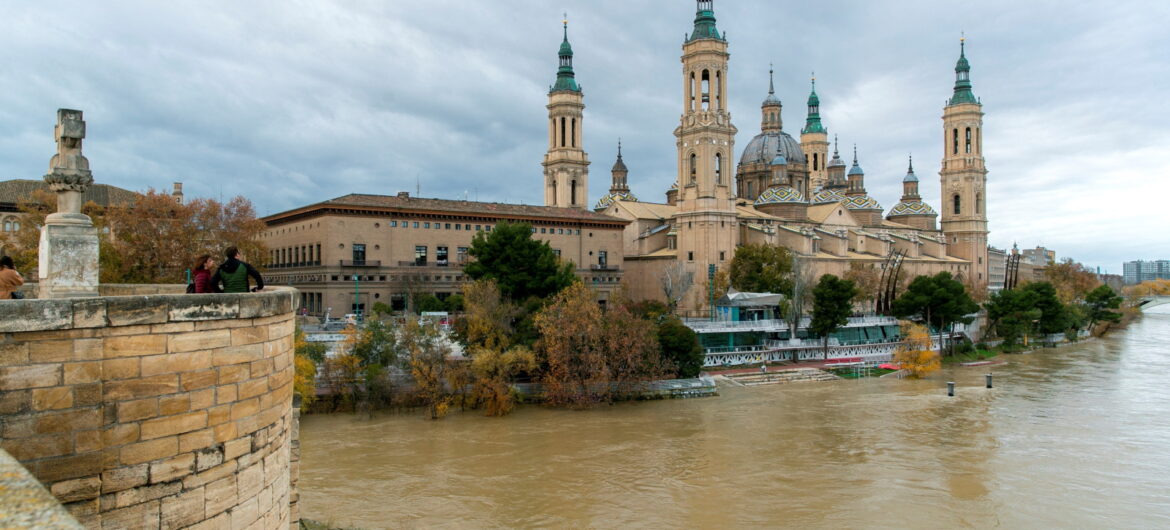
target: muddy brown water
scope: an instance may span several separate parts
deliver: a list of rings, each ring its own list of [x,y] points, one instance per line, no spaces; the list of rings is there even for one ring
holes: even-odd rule
[[[991,367],[951,368],[927,380],[860,380],[721,389],[720,397],[622,404],[581,412],[526,406],[504,419],[456,413],[440,421],[423,420],[423,413],[375,415],[371,420],[349,415],[319,415],[302,417],[301,514],[312,519],[365,528],[620,527],[975,528],[1169,528],[1170,512],[1170,314],[1149,314],[1126,330],[1102,340],[1006,358],[1008,363]],[[945,381],[957,382],[957,397],[946,398]],[[984,373],[994,372],[995,389],[984,389]]]

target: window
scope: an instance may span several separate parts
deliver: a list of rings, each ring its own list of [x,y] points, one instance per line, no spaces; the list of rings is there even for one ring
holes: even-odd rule
[[[953,154],[958,154],[959,145],[958,132],[957,128],[953,130]]]
[[[492,226],[490,225],[486,225],[485,227],[485,231],[489,232],[492,230]]]
[[[975,209],[975,213],[978,214],[984,213],[983,212],[982,196],[981,193],[977,193],[976,198]]]
[[[451,229],[451,225],[450,223],[446,223],[445,225],[445,229]]]
[[[465,224],[464,226],[464,230],[470,231],[471,229],[471,225],[469,224]]]
[[[390,221],[388,226],[391,227],[397,227],[397,221],[393,220],[391,221]]]
[[[570,181],[571,194],[571,198],[570,205],[576,205],[578,201],[577,200],[577,182],[575,179]]]
[[[598,252],[598,263],[600,268],[607,268],[607,251],[602,250]]]
[[[415,221],[417,222],[413,222],[413,228],[419,228],[419,222]]]
[[[969,155],[972,151],[972,132],[970,127],[967,127],[965,133],[965,153]]]
[[[480,225],[475,225],[475,229],[476,231],[480,231],[482,230],[482,226]]]
[[[696,179],[697,165],[696,155],[693,152],[690,156],[690,182],[694,183]]]
[[[956,194],[953,198],[953,213],[957,215],[961,213],[961,200],[960,196]]]
[[[688,261],[692,261],[694,260],[693,251],[688,251],[687,255],[688,257]]]
[[[468,247],[457,247],[457,263],[462,264],[466,262],[468,253]]]
[[[716,184],[722,184],[722,175],[721,171],[722,165],[722,158],[720,153],[716,153],[714,158],[715,170],[715,180]]]
[[[708,70],[703,70],[701,76],[701,107],[704,112],[710,109],[710,99],[711,85],[710,74]]]
[[[719,259],[720,261],[724,261],[725,259],[725,251],[720,251],[719,254]]]
[[[557,255],[558,259],[561,255],[561,250],[559,249],[552,249],[553,252],[556,257]]]
[[[427,246],[415,246],[415,266],[422,266],[426,264],[427,256]]]
[[[813,169],[815,172],[818,168],[819,153],[813,153]]]
[[[566,121],[563,116],[560,121],[561,136],[560,140],[561,147],[566,147],[566,135],[565,131],[566,127]]]
[[[571,122],[570,133],[571,143],[570,141],[572,147],[576,147],[576,139],[575,135],[576,129],[576,118],[572,118]]]
[[[448,246],[436,246],[436,264],[439,266],[448,266]]]
[[[441,223],[436,222],[433,224],[433,228],[436,229],[441,229]]]
[[[564,230],[565,229],[561,228],[557,230],[559,235],[563,235],[564,234]]]
[[[455,230],[460,230],[462,229],[462,225],[457,223],[457,224],[453,225],[455,226]]]
[[[425,229],[429,229],[430,227],[430,223],[428,222],[424,222],[423,225],[424,225],[423,228]]]
[[[547,233],[546,232],[546,228],[542,227],[540,229],[540,233],[543,234]]]

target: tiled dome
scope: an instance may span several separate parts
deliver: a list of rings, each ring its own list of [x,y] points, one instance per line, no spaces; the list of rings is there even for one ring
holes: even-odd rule
[[[784,186],[773,186],[764,191],[755,201],[755,205],[787,203],[801,203],[805,202],[802,194],[798,191],[790,187]]]
[[[887,217],[891,216],[918,215],[937,216],[937,212],[932,207],[926,203],[921,201],[904,201],[898,203],[890,212]]]
[[[749,142],[743,151],[739,164],[763,163],[768,165],[778,154],[783,156],[789,164],[805,164],[806,160],[798,141],[786,133],[773,131],[758,134]]]
[[[882,209],[881,205],[873,198],[866,195],[845,197],[845,207],[851,210],[878,210]]]
[[[836,203],[846,199],[842,189],[825,189],[822,189],[816,193],[812,199],[813,204],[823,204]]]
[[[595,207],[595,210],[603,209],[617,201],[623,201],[636,202],[639,200],[633,194],[629,192],[623,193],[609,193],[601,197]]]

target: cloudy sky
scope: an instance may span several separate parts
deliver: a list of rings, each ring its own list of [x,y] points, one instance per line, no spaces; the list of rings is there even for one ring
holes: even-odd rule
[[[265,215],[352,192],[389,194],[420,189],[422,196],[538,204],[543,200],[540,161],[546,149],[546,96],[555,76],[563,10],[569,14],[575,68],[586,97],[584,145],[591,158],[590,201],[607,191],[618,138],[622,137],[632,190],[643,200],[660,202],[676,175],[673,132],[681,110],[680,45],[694,18],[694,1],[565,0],[285,1],[60,2],[48,0],[6,4],[0,26],[0,179],[41,177],[53,152],[52,129],[57,107],[82,108],[89,126],[85,149],[98,181],[140,191],[182,181],[188,196],[228,197],[243,193]],[[975,93],[984,103],[991,243],[999,247],[1044,245],[1065,256],[1117,273],[1125,259],[1170,259],[1170,97],[1169,1],[1117,1],[1092,5],[1042,0],[795,2],[716,0],[717,23],[731,44],[730,105],[740,150],[759,130],[759,105],[766,94],[768,65],[773,62],[787,130],[796,136],[804,120],[809,76],[815,69],[825,124],[848,151],[856,142],[870,193],[888,209],[898,202],[908,154],[914,154],[924,196],[938,207],[938,169],[942,154],[941,110],[952,89],[960,33],[966,32]]]

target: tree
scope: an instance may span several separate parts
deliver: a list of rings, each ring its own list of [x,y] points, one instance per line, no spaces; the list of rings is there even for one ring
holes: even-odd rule
[[[852,301],[857,294],[857,288],[851,281],[841,279],[831,273],[822,276],[813,291],[813,308],[809,331],[822,337],[823,351],[823,358],[828,359],[828,342],[830,334],[840,327],[848,322],[848,317],[852,312]]]
[[[940,349],[944,346],[944,331],[955,323],[965,320],[966,315],[978,311],[979,307],[970,297],[962,283],[954,279],[950,273],[945,271],[932,276],[917,276],[903,293],[891,304],[892,313],[899,318],[912,318],[938,329]]]
[[[361,367],[376,365],[382,367],[398,365],[398,353],[400,346],[398,342],[398,331],[393,323],[386,321],[371,318],[366,320],[361,327],[349,326],[346,331],[353,334],[353,341],[350,348],[349,353],[361,360]]]
[[[434,294],[428,293],[420,293],[415,298],[415,307],[419,313],[428,312],[440,312],[446,310],[446,306],[442,300],[438,299]]]
[[[704,352],[696,333],[675,316],[664,317],[657,330],[657,337],[664,359],[676,366],[676,375],[680,378],[690,378],[697,377],[702,369],[704,358]]]
[[[302,397],[301,406],[305,411],[316,398],[316,386],[317,364],[325,359],[325,345],[317,342],[309,342],[305,340],[305,334],[298,324],[294,329],[294,392]]]
[[[673,312],[679,303],[694,284],[694,274],[684,262],[676,260],[665,268],[660,279],[661,285],[670,311]]]
[[[903,322],[901,326],[903,340],[894,353],[894,362],[898,364],[901,369],[905,370],[914,378],[920,378],[941,368],[941,364],[939,354],[931,348],[931,341],[928,329],[923,325],[910,322]]]
[[[851,262],[849,270],[844,273],[843,278],[853,282],[857,288],[857,295],[854,300],[855,303],[869,306],[869,310],[873,310],[873,304],[877,297],[880,288],[881,276],[880,272],[874,265],[861,262]]]
[[[1036,296],[1033,292],[1022,289],[1013,289],[993,293],[985,305],[988,313],[989,327],[1003,340],[1003,344],[1006,348],[1010,348],[1016,344],[1018,340],[1032,329],[1032,323],[1040,318],[1041,312],[1035,308],[1035,300]]]
[[[812,303],[812,290],[811,286],[815,277],[815,272],[807,261],[799,259],[794,259],[792,271],[792,291],[791,296],[782,307],[782,314],[785,314],[789,329],[790,337],[796,337],[805,312],[805,307]],[[797,360],[798,352],[794,349],[792,355],[793,362]]]
[[[451,350],[441,339],[441,334],[435,324],[422,325],[411,318],[401,330],[401,343],[406,354],[412,375],[416,385],[419,398],[425,403],[431,419],[438,419],[446,415],[450,405],[450,400],[444,386],[448,376],[449,362],[447,358]]]
[[[475,259],[464,266],[464,271],[472,280],[491,279],[496,281],[503,296],[511,300],[522,301],[530,297],[545,298],[557,293],[575,281],[572,263],[560,261],[547,242],[531,239],[532,227],[526,223],[499,222],[491,232],[478,232],[472,242],[468,254]]]
[[[1071,324],[1070,316],[1058,297],[1055,287],[1048,282],[1033,282],[1021,288],[1026,292],[1034,293],[1033,308],[1040,310],[1040,316],[1037,322],[1038,332],[1046,335],[1063,332],[1069,328]]]
[[[789,250],[781,246],[762,244],[749,244],[737,248],[729,267],[729,277],[731,286],[742,292],[776,293],[787,295],[792,295],[792,281],[793,257]]]
[[[1085,303],[1088,308],[1089,327],[1091,328],[1098,322],[1117,322],[1121,320],[1121,313],[1111,310],[1120,308],[1123,298],[1115,293],[1108,285],[1103,284],[1088,293],[1085,297]]]
[[[521,312],[515,304],[502,298],[497,283],[489,278],[464,284],[463,291],[465,310],[463,317],[459,321],[460,338],[470,349],[479,348],[500,352],[507,350],[512,346],[515,337],[513,327],[514,322]]]
[[[1044,272],[1046,280],[1054,287],[1057,297],[1061,303],[1068,304],[1084,298],[1088,293],[1100,284],[1097,275],[1083,265],[1075,262],[1071,259],[1066,258],[1060,262],[1052,264],[1045,268]]]
[[[486,416],[501,416],[510,412],[515,407],[516,395],[510,384],[515,376],[520,373],[536,371],[537,367],[536,359],[532,351],[524,346],[516,346],[504,351],[493,348],[478,348],[472,352],[472,371],[475,377],[473,391],[477,401],[484,407]]]

